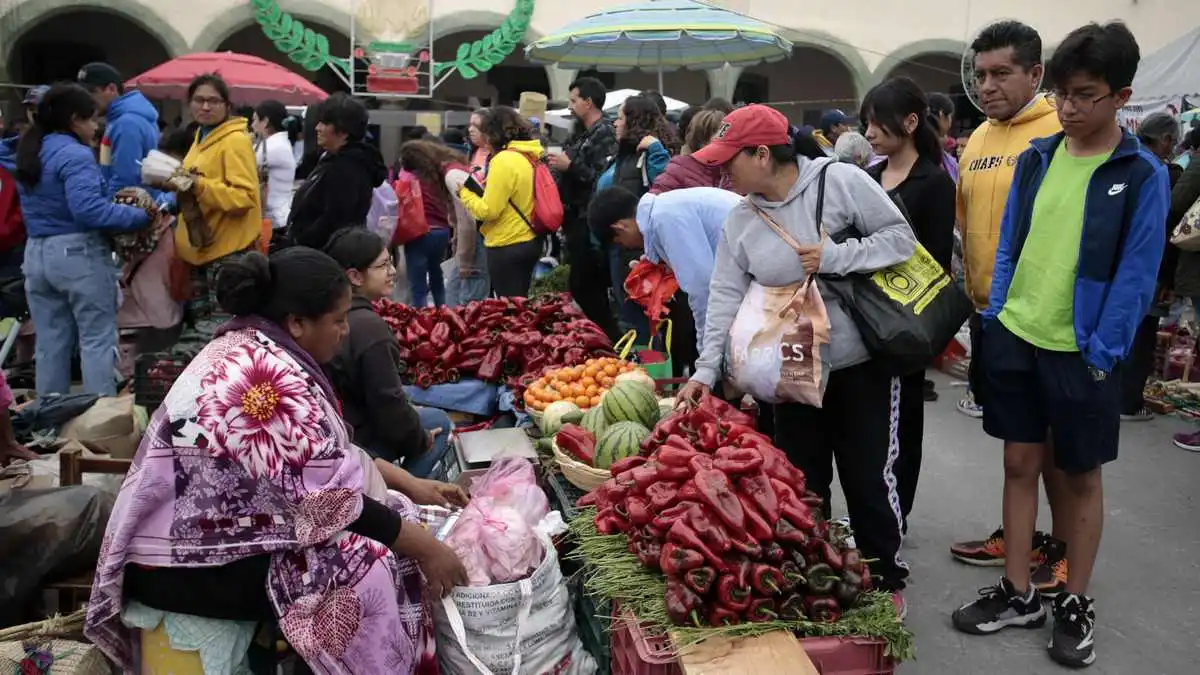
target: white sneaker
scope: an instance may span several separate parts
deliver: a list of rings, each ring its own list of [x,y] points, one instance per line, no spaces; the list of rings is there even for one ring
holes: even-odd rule
[[[1120,417],[1122,422],[1140,422],[1152,420],[1155,415],[1147,406],[1142,406],[1136,413],[1130,414],[1122,414]]]
[[[968,389],[966,396],[957,403],[957,410],[961,413],[971,418],[980,419],[983,415],[983,408],[975,402],[973,393]]]

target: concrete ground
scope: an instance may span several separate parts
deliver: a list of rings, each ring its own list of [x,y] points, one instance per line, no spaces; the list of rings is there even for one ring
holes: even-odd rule
[[[1172,446],[1172,434],[1190,427],[1187,423],[1171,416],[1148,422],[1123,424],[1119,459],[1105,467],[1105,530],[1090,593],[1097,599],[1097,662],[1087,671],[1099,675],[1183,675],[1200,673],[1196,650],[1200,645],[1200,456]],[[1002,485],[1000,443],[984,435],[980,421],[960,415],[954,408],[964,389],[940,373],[934,374],[940,401],[927,404],[923,469],[904,552],[913,570],[906,595],[909,605],[908,624],[916,636],[916,660],[899,668],[900,675],[964,675],[1003,674],[1040,675],[1067,672],[1051,661],[1045,651],[1051,625],[1032,631],[1012,629],[990,637],[963,636],[951,627],[949,615],[956,607],[977,597],[976,589],[997,582],[1001,568],[976,568],[954,562],[947,549],[953,540],[984,537],[999,526]],[[1039,511],[1039,529],[1049,530],[1049,511],[1044,500]]]

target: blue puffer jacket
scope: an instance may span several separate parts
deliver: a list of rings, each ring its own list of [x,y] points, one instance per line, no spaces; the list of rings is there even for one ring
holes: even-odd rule
[[[1093,172],[1087,191],[1074,294],[1074,326],[1077,345],[1086,363],[1107,373],[1128,356],[1135,333],[1152,302],[1166,235],[1165,226],[1171,193],[1165,165],[1147,150],[1127,131],[1109,158]],[[1064,133],[1037,140],[1019,157],[1002,222],[989,305],[983,315],[985,322],[997,317],[1003,308],[1021,251],[1030,229],[1037,192]]]
[[[159,135],[157,110],[139,91],[129,91],[110,103],[106,112],[106,128],[101,144],[100,164],[105,182],[105,194],[111,197],[123,188],[141,185],[141,162],[154,149],[158,147]]]
[[[23,219],[28,237],[35,238],[99,230],[129,230],[147,225],[150,217],[143,209],[114,203],[103,191],[103,180],[100,169],[90,149],[71,134],[51,133],[44,138],[40,155],[42,170],[39,182],[31,188],[23,183],[18,182]],[[0,144],[0,165],[15,175],[16,139]]]

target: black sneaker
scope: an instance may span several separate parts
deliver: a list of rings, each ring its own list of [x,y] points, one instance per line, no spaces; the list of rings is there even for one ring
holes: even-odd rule
[[[1044,626],[1047,614],[1037,590],[1031,585],[1029,591],[1023,595],[1018,592],[1007,578],[1003,578],[996,586],[979,589],[980,598],[957,609],[952,616],[953,625],[960,631],[976,635],[985,635],[994,633],[1008,627],[1037,628]]]
[[[1066,590],[1068,571],[1065,542],[1047,534],[1039,549],[1041,554],[1041,561],[1031,574],[1031,582],[1045,599],[1053,599]]]
[[[1064,666],[1075,668],[1084,668],[1094,663],[1096,656],[1094,645],[1094,630],[1095,620],[1094,601],[1088,597],[1063,592],[1052,603],[1055,620],[1052,636],[1048,646],[1049,655],[1056,662]]]

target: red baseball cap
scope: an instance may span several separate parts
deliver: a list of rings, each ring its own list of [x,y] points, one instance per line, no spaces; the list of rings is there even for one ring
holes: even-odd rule
[[[710,143],[691,156],[703,164],[711,166],[722,165],[730,161],[742,148],[762,146],[791,145],[789,133],[790,125],[785,115],[770,106],[754,104],[737,109],[725,116],[716,134]]]

